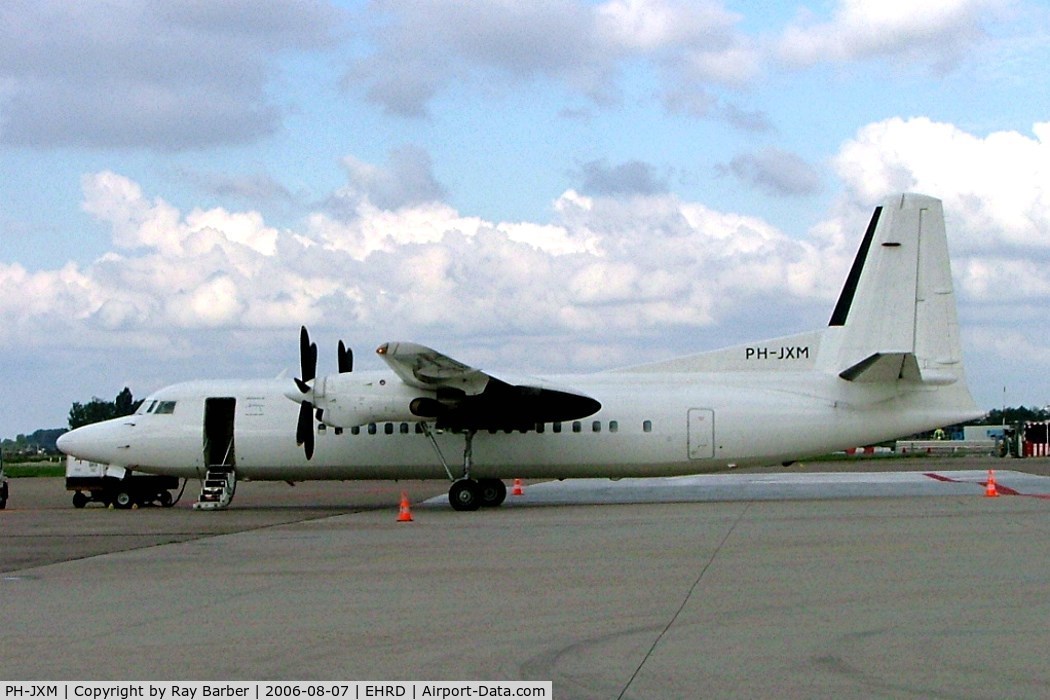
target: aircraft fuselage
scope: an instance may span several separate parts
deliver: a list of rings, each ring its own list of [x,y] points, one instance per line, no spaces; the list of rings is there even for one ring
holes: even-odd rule
[[[922,391],[900,392],[880,386],[856,386],[819,372],[780,373],[777,383],[766,388],[755,386],[755,378],[744,373],[646,375],[610,373],[556,378],[589,393],[602,403],[600,411],[582,420],[540,424],[527,431],[477,431],[473,441],[472,475],[479,478],[546,478],[667,476],[724,470],[733,466],[774,463],[885,440],[916,429],[917,419],[930,429],[959,420],[959,415],[933,414],[922,403]],[[243,479],[296,481],[311,479],[442,479],[448,476],[437,452],[416,421],[384,421],[347,429],[324,428],[318,435],[316,452],[308,462],[292,436],[298,407],[286,398],[287,380],[203,381],[173,385],[157,392],[143,403],[175,402],[171,413],[142,413],[91,426],[77,437],[96,452],[67,445],[82,457],[149,472],[199,478],[208,467],[207,442],[206,408],[224,400],[235,439],[229,461]],[[454,477],[462,474],[463,436],[446,430],[434,437]],[[885,409],[888,402],[899,403],[899,411],[864,411],[866,403]],[[753,412],[761,405],[761,421]]]

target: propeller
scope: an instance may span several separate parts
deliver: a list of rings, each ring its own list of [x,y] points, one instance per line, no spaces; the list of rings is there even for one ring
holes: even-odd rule
[[[312,458],[315,446],[314,421],[315,407],[313,403],[317,364],[317,345],[311,342],[307,328],[302,325],[299,342],[301,373],[300,377],[294,379],[301,396],[296,398],[300,404],[296,430],[296,445],[303,447],[307,461]],[[353,367],[353,354],[341,339],[338,344],[338,373],[350,373]],[[322,420],[323,409],[316,407],[316,420]]]
[[[307,461],[312,458],[314,450],[314,436],[312,412],[310,402],[304,400],[301,402],[296,431],[296,441],[298,446],[303,446]]]
[[[312,382],[316,379],[317,345],[311,342],[307,328],[302,325],[300,335],[300,351],[301,377],[295,378],[295,383],[303,395],[301,399],[296,432],[296,444],[303,447],[307,460],[311,460],[314,450],[313,403],[305,397],[312,397],[313,391]]]
[[[341,339],[338,344],[338,369],[339,373],[347,373],[352,372],[353,366],[353,355],[352,350],[348,349]]]
[[[295,379],[297,385],[303,394],[309,393],[312,389],[310,383],[316,378],[317,352],[317,345],[311,342],[307,328],[302,325],[300,336],[300,355],[301,371],[302,377]]]

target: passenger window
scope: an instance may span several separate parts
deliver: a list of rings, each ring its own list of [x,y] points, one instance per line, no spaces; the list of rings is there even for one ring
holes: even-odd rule
[[[352,435],[359,435],[360,433],[360,426],[354,426],[352,427],[351,427],[350,431]]]
[[[545,424],[543,423],[538,423],[535,428],[537,433],[541,434],[545,432]]]
[[[648,433],[652,431],[652,420],[644,420],[643,423],[643,432]]]
[[[610,433],[614,433],[618,432],[618,421],[613,420],[609,422],[609,431]]]
[[[580,421],[573,421],[572,426],[572,432],[576,433],[580,433],[582,429],[582,425]]]
[[[599,421],[593,421],[592,426],[592,432],[598,433],[601,432],[601,422]]]
[[[373,435],[377,434],[377,425],[374,423],[369,423],[367,427],[368,433],[369,435]]]
[[[418,434],[424,434],[423,426],[422,423],[416,423],[415,426],[415,433]]]
[[[387,435],[392,435],[394,432],[394,423],[385,423],[384,428],[384,433]]]
[[[562,426],[561,422],[554,422],[552,425],[552,431],[555,433],[561,433],[562,431]]]
[[[409,424],[404,422],[400,424],[400,434],[409,434]]]

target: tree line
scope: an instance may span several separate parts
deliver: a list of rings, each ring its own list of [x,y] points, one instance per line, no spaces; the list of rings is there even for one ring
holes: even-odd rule
[[[1050,420],[1050,411],[1047,407],[1039,408],[1022,406],[1016,407],[1005,407],[1001,409],[993,409],[986,414],[984,418],[973,423],[979,425],[1019,425],[1029,421],[1036,422]]]
[[[94,397],[86,405],[75,401],[70,410],[68,418],[68,425],[70,430],[86,425],[132,414],[136,411],[141,401],[136,402],[129,388],[125,386],[113,401],[107,401]]]

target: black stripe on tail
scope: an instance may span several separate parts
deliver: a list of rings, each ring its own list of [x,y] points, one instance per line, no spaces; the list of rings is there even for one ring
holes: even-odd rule
[[[856,257],[854,261],[831,318],[828,326],[844,326],[846,322],[859,281],[882,210],[882,206],[875,207],[875,209]]]

